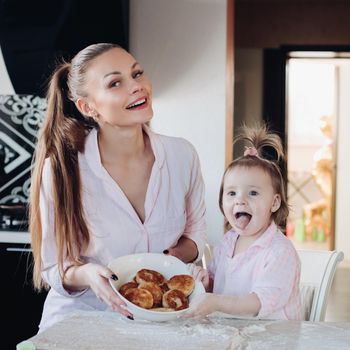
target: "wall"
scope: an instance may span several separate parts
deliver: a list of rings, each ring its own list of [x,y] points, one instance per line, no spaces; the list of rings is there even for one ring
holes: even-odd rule
[[[225,146],[225,70],[226,48],[226,0],[132,0],[130,4],[130,50],[140,62],[153,83],[155,115],[151,125],[155,131],[169,135],[184,137],[193,143],[199,153],[206,189],[206,195],[209,243],[214,244],[223,234],[223,219],[217,204],[219,186],[224,168]]]
[[[0,95],[3,94],[14,94],[15,92],[9,77],[3,58],[2,52],[0,46]]]
[[[346,0],[285,0],[281,1],[271,0],[236,0],[236,17],[235,26],[237,35],[235,44],[239,47],[253,47],[258,48],[271,47],[278,47],[282,44],[287,45],[349,45],[350,30],[349,19],[350,3]]]
[[[350,221],[349,208],[350,186],[350,161],[349,157],[350,141],[349,137],[350,131],[350,101],[348,96],[350,89],[350,64],[341,66],[340,67],[339,77],[340,81],[339,91],[343,92],[339,95],[339,111],[337,149],[337,160],[336,179],[337,183],[336,198],[336,235],[335,248],[343,251],[346,259],[350,259]]]
[[[262,121],[262,95],[263,81],[262,76],[263,66],[263,53],[261,49],[249,48],[237,48],[235,51],[235,74],[234,89],[235,93],[234,104],[234,129],[236,133],[242,125],[244,123],[251,126]],[[234,149],[234,156],[235,158],[242,155],[243,150],[241,146],[237,144]]]

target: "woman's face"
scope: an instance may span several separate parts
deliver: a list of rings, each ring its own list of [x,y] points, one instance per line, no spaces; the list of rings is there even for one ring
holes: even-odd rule
[[[86,80],[87,101],[89,108],[98,114],[98,122],[102,128],[104,124],[121,127],[145,123],[151,119],[153,115],[152,104],[152,88],[150,82],[145,76],[142,68],[129,53],[120,48],[114,48],[96,57],[88,66]]]

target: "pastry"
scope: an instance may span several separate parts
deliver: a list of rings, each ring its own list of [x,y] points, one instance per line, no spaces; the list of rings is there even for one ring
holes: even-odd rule
[[[143,308],[148,309],[152,308],[153,304],[154,303],[152,294],[148,290],[140,288],[130,288],[125,291],[125,293],[124,297],[131,302],[136,305]]]
[[[172,277],[168,280],[167,285],[168,286],[170,290],[178,290],[182,291],[185,295],[185,296],[189,296],[192,292],[195,286],[195,282],[192,276],[183,274],[184,275],[176,275]]]
[[[125,293],[127,289],[133,288],[137,288],[138,286],[139,285],[135,282],[128,282],[124,284],[119,288],[119,293],[123,296],[125,296]]]
[[[189,302],[186,296],[182,291],[177,290],[173,289],[175,290],[169,290],[168,292],[164,293],[162,300],[163,307],[167,308],[171,308],[175,310],[176,311],[188,308],[189,304]]]
[[[142,284],[140,283],[147,282],[152,282],[158,284],[156,285],[160,285],[164,283],[165,281],[165,279],[163,275],[156,271],[148,269],[140,269],[136,274],[135,278],[137,283]]]
[[[164,293],[169,290],[169,288],[166,282],[164,283],[159,286],[161,289],[163,293]]]
[[[157,307],[162,305],[162,300],[163,292],[161,288],[156,284],[152,282],[144,282],[139,285],[139,288],[145,289],[149,291],[152,294],[153,298],[153,307]]]

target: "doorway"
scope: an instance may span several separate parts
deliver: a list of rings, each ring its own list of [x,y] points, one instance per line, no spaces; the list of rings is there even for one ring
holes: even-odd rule
[[[337,108],[338,65],[339,61],[333,59],[292,57],[287,60],[287,83],[286,94],[288,165],[288,201],[292,208],[287,225],[287,234],[297,247],[308,248],[334,250],[334,243],[335,211],[333,207],[336,184],[335,179],[336,155],[335,145],[338,115]],[[302,56],[300,52],[298,56]]]
[[[344,103],[347,99],[344,87],[350,85],[350,57],[349,50],[327,50],[323,48],[308,50],[301,48],[283,47],[279,49],[267,50],[264,54],[264,86],[263,113],[266,122],[281,134],[287,154],[287,160],[284,174],[287,181],[288,201],[292,208],[286,227],[286,234],[298,248],[311,249],[342,249],[346,239],[341,237],[343,229],[336,229],[343,224],[339,218],[346,205],[342,196],[344,188],[340,191],[337,185],[344,177],[344,171],[337,166],[349,168],[349,161],[339,163],[338,148],[344,148],[344,130],[339,133],[340,124],[344,125],[344,120],[349,119],[350,108],[348,103]]]

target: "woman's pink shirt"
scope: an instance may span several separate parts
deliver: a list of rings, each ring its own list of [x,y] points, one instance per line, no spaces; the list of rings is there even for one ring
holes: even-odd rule
[[[198,250],[198,261],[201,257],[206,239],[205,206],[204,201],[204,186],[198,156],[193,146],[184,139],[159,135],[144,127],[149,136],[155,159],[148,185],[145,203],[145,220],[142,222],[122,190],[107,172],[101,163],[96,130],[92,130],[87,137],[84,153],[79,154],[79,166],[82,185],[82,200],[87,222],[91,232],[91,243],[82,257],[85,262],[92,262],[107,266],[110,260],[124,255],[148,252],[162,253],[166,249],[175,245],[181,236],[186,236],[196,243]],[[42,251],[42,275],[51,287],[44,308],[40,331],[60,320],[70,312],[78,309],[89,310],[103,310],[108,307],[96,298],[93,292],[89,289],[79,293],[69,293],[63,287],[57,264],[57,253],[55,239],[50,160],[47,159],[44,166],[40,199],[40,208],[43,234]],[[65,265],[69,266],[70,262],[66,261]]]

